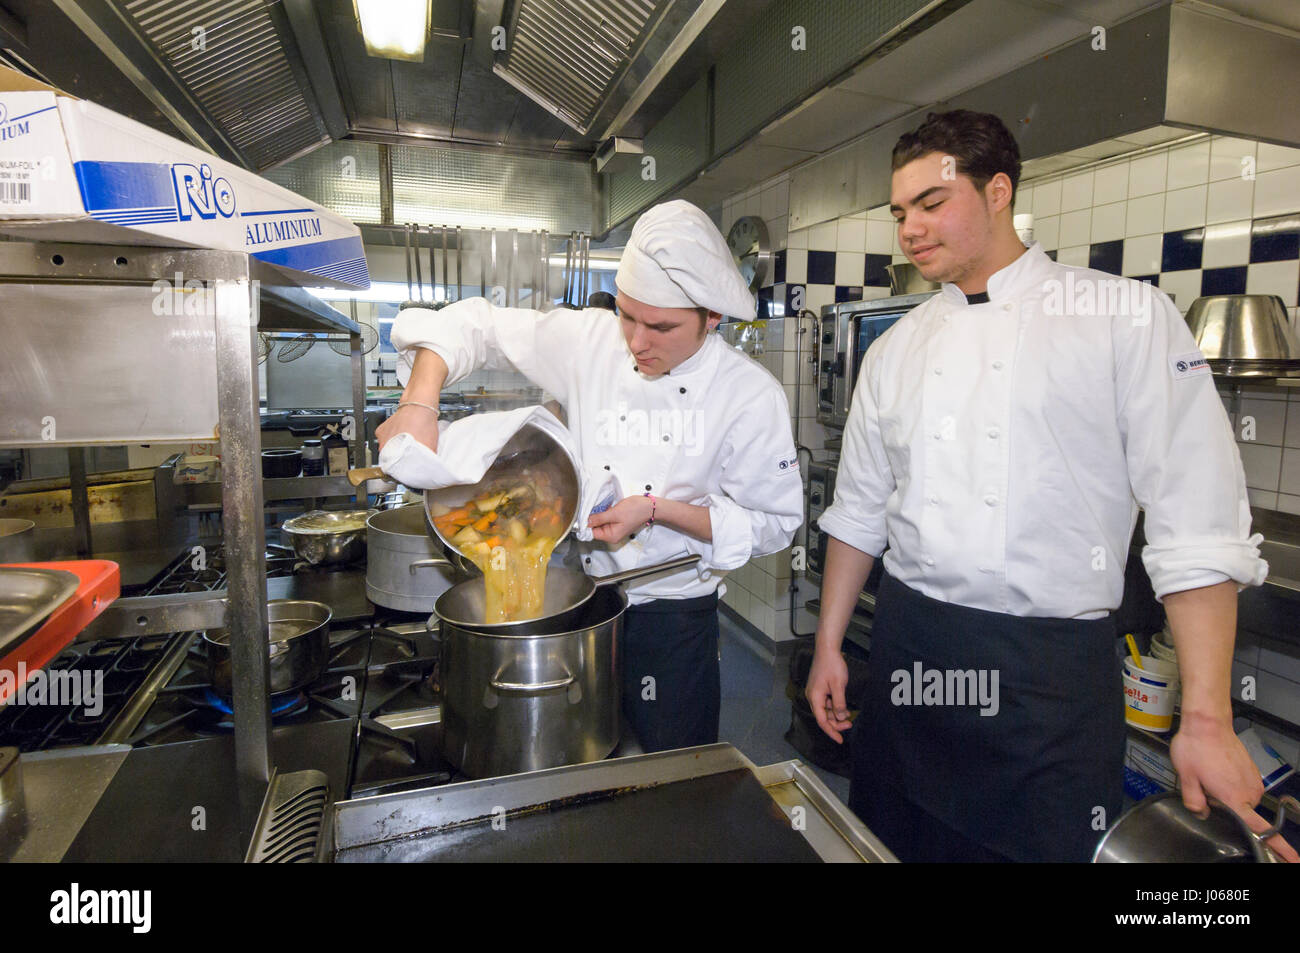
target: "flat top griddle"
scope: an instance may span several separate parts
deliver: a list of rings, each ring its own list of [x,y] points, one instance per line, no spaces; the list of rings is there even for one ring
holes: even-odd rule
[[[490,816],[448,829],[340,852],[337,862],[718,862],[758,862],[817,863],[821,859],[748,769],[735,770],[646,788],[613,790],[557,800],[504,817],[504,827]]]
[[[319,857],[337,862],[739,862],[894,861],[893,855],[797,760],[757,768],[730,744],[715,744],[349,800],[330,805]]]

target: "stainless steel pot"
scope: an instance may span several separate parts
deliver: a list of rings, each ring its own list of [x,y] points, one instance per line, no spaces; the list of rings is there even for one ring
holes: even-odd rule
[[[312,566],[339,565],[358,560],[366,555],[366,523],[370,510],[334,511],[316,510],[286,521],[280,528],[297,556]]]
[[[1171,791],[1144,799],[1120,817],[1098,845],[1093,858],[1093,863],[1158,862],[1206,863],[1225,863],[1278,862],[1264,843],[1280,830],[1284,820],[1286,803],[1300,811],[1300,802],[1288,796],[1281,799],[1275,821],[1267,833],[1254,834],[1240,817],[1217,801],[1210,800],[1210,817],[1203,821],[1184,807],[1180,791]]]
[[[8,518],[0,520],[0,563],[20,563],[33,562],[35,558],[35,549],[34,544],[36,524],[32,520]]]
[[[455,569],[450,562],[437,556],[437,547],[427,528],[424,507],[417,503],[371,514],[367,521],[366,593],[371,603],[400,611],[431,613],[438,597],[456,582]]]
[[[579,465],[567,449],[543,429],[527,423],[507,442],[480,481],[472,485],[462,485],[426,490],[424,494],[424,507],[429,516],[429,529],[442,545],[442,551],[462,575],[478,575],[478,569],[467,559],[438,530],[433,522],[434,508],[438,506],[456,508],[480,496],[496,483],[503,481],[525,481],[523,469],[532,467],[545,468],[557,482],[557,489],[560,499],[560,515],[565,529],[557,544],[567,536],[575,522],[580,493]]]
[[[443,695],[443,755],[469,777],[494,777],[603,759],[616,747],[620,734],[621,695],[620,670],[626,596],[618,587],[605,587],[586,603],[580,621],[563,631],[541,634],[503,634],[442,622],[440,673]]]
[[[594,578],[582,572],[554,567],[547,568],[543,614],[535,618],[509,622],[487,623],[483,621],[486,614],[485,582],[480,578],[467,581],[454,586],[437,599],[434,608],[440,620],[486,632],[522,635],[561,629],[578,621],[584,605],[599,589],[690,566],[700,561],[699,555],[689,555],[661,563]]]
[[[269,687],[272,695],[296,691],[317,680],[328,664],[331,609],[322,603],[299,600],[272,600],[267,603],[268,617]],[[205,631],[203,638],[206,649],[208,676],[214,691],[228,701],[232,696],[229,631],[225,628]]]

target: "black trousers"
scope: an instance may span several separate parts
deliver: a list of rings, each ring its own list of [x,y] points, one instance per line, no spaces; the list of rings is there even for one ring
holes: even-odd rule
[[[718,658],[719,631],[717,594],[685,600],[657,600],[629,608],[624,616],[623,649],[623,710],[645,752],[650,752],[714,743],[718,740],[721,692]]]
[[[1081,620],[1020,617],[968,608],[931,599],[886,575],[881,582],[873,624],[866,704],[852,728],[850,807],[902,861],[1087,861],[1106,828],[1115,821],[1122,806],[1124,706],[1112,618]],[[997,688],[986,706],[957,696],[956,673],[978,675]],[[939,690],[929,673],[942,674],[954,690]],[[935,687],[929,693],[916,682]]]

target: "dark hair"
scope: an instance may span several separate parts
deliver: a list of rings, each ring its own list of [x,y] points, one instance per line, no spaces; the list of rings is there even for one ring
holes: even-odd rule
[[[892,170],[896,171],[910,162],[935,152],[955,156],[956,171],[969,177],[977,189],[982,190],[998,172],[1005,173],[1011,181],[1013,202],[1021,171],[1020,152],[1016,141],[1002,121],[996,115],[960,109],[941,113],[931,112],[917,129],[901,135],[892,152]]]

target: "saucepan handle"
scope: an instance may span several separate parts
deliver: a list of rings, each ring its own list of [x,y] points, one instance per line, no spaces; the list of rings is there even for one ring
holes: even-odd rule
[[[654,574],[687,567],[696,563],[700,560],[700,556],[696,554],[671,560],[650,566],[628,570],[592,579],[593,586],[598,587],[630,581]]]
[[[449,560],[441,558],[431,558],[414,561],[409,566],[409,571],[412,575],[416,573],[417,569],[435,566],[445,566],[451,568],[455,568]]]
[[[567,686],[574,682],[575,678],[574,674],[568,674],[565,678],[544,682],[532,683],[504,682],[494,678],[490,680],[490,685],[499,691],[518,692],[537,692],[562,688]]]
[[[1289,805],[1300,814],[1300,803],[1294,796],[1285,795],[1278,800],[1276,817],[1273,823],[1267,831],[1254,834],[1261,842],[1270,838],[1280,832],[1286,820],[1286,809]]]

